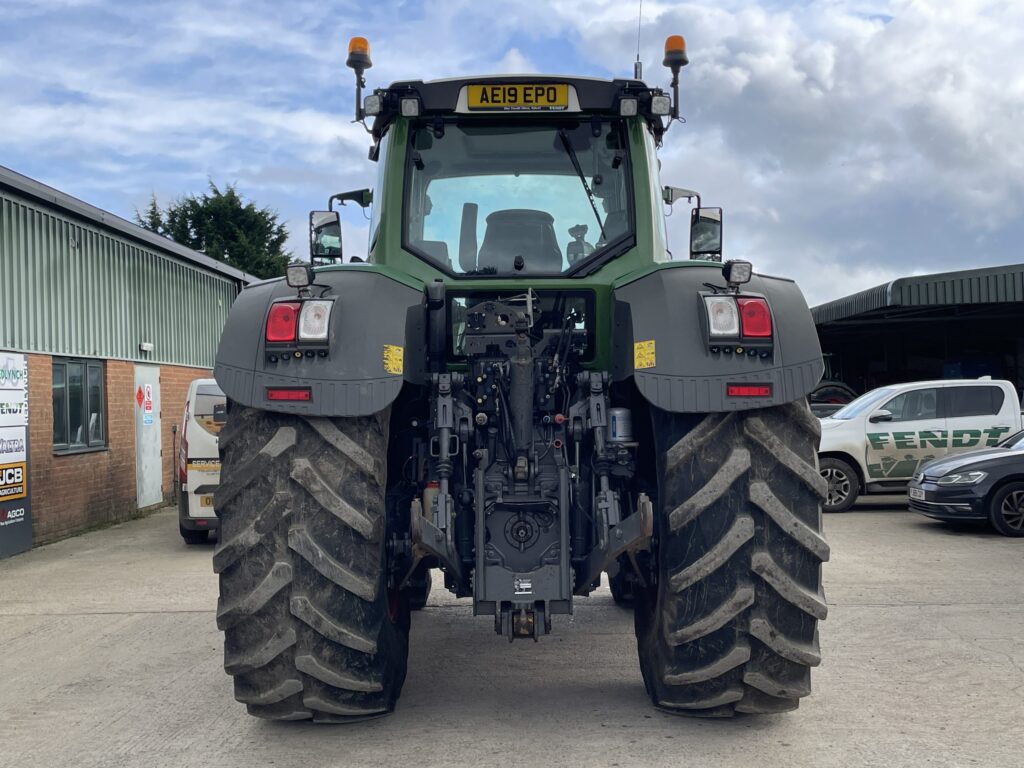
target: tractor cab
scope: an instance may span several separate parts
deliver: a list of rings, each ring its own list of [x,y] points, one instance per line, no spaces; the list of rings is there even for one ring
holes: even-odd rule
[[[379,164],[378,182],[372,196],[366,191],[336,195],[330,201],[373,200],[368,260],[426,277],[463,278],[576,277],[588,275],[621,256],[631,253],[633,266],[668,261],[663,204],[676,198],[660,187],[656,150],[677,112],[672,96],[637,79],[600,80],[591,78],[522,75],[397,82],[366,95],[356,111],[357,122],[373,121],[371,158]],[[356,71],[359,96],[370,61],[366,40],[354,38],[347,63]],[[672,38],[666,55],[675,75],[686,60],[682,38]],[[336,260],[341,249],[314,237],[313,258],[325,262]],[[310,232],[321,232],[326,212],[313,212]],[[708,242],[706,223],[716,218],[703,215],[702,242]],[[721,253],[704,248],[702,257]]]

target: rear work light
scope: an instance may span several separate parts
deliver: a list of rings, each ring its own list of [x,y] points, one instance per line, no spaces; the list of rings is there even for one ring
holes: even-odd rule
[[[744,337],[763,338],[772,337],[772,321],[770,311],[766,300],[762,298],[738,298],[737,303],[739,307],[742,334]]]
[[[732,397],[771,397],[771,384],[727,384],[727,396]]]
[[[296,341],[298,318],[301,304],[297,302],[279,302],[272,305],[267,319],[265,336],[266,342],[292,342]]]
[[[305,388],[266,388],[267,401],[311,401],[311,389],[307,387]]]

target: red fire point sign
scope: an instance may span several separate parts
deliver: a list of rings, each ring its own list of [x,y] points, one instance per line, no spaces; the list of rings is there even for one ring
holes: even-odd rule
[[[142,387],[140,386],[137,391],[135,398],[137,402],[139,407],[142,407],[144,399],[144,395]]]

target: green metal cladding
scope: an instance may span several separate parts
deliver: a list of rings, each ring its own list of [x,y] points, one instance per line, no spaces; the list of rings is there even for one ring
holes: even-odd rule
[[[207,367],[213,366],[217,345],[230,308],[242,282],[194,264],[111,229],[0,187],[0,349],[57,355]],[[153,352],[140,352],[141,343],[153,343]],[[118,220],[119,229],[125,229],[125,221]]]

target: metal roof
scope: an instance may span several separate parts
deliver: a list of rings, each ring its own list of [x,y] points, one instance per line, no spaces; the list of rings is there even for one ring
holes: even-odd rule
[[[811,310],[815,323],[819,325],[885,309],[980,304],[1024,303],[1024,264],[1011,265],[901,278],[815,307]]]
[[[61,209],[69,213],[95,223],[181,259],[239,281],[244,285],[258,281],[259,278],[141,227],[125,219],[103,210],[0,165],[0,187],[7,187],[17,192]]]

